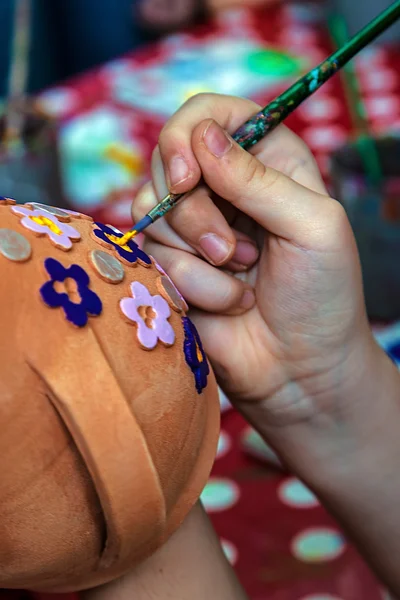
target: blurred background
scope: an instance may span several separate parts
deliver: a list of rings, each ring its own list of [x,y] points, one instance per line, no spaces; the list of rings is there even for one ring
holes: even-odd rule
[[[149,179],[150,157],[164,122],[190,97],[202,91],[247,96],[263,106],[390,4],[390,0],[322,0],[293,2],[277,0],[0,0],[2,39],[0,50],[0,194],[24,202],[48,203],[81,211],[123,230],[131,227],[130,205],[138,189]],[[338,526],[301,482],[285,471],[276,455],[244,422],[221,393],[222,429],[214,470],[202,498],[219,535],[224,549],[252,600],[389,600],[389,595],[376,580]],[[355,233],[361,257],[368,312],[377,340],[400,366],[400,111],[400,24],[396,26],[360,55],[344,73],[336,76],[292,115],[287,124],[309,144],[332,194],[345,205]],[[0,600],[23,596],[0,591]],[[51,600],[51,596],[37,595],[27,597]]]

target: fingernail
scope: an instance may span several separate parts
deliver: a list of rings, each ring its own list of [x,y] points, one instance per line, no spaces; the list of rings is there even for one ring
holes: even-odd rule
[[[217,265],[223,263],[227,258],[230,252],[231,247],[227,241],[215,234],[207,234],[201,238],[199,244],[203,252],[209,259],[213,263]]]
[[[245,310],[249,310],[250,309],[254,306],[255,302],[255,296],[254,291],[250,289],[246,289],[243,295],[240,303],[240,307]]]
[[[212,121],[207,128],[203,135],[203,139],[205,144],[208,149],[215,157],[220,158],[224,156],[228,152],[232,146],[232,142],[222,128],[214,121]]]
[[[257,260],[259,255],[259,251],[256,245],[250,242],[246,241],[237,241],[235,252],[231,260],[241,265],[249,265],[254,264]]]
[[[189,174],[189,168],[184,158],[180,156],[174,156],[170,161],[168,167],[168,175],[170,187],[173,187],[184,181],[188,178]]]

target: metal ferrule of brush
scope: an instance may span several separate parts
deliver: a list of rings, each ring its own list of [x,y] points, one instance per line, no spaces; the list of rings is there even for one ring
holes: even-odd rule
[[[157,220],[162,217],[182,199],[186,194],[168,194],[160,203],[148,212],[148,216],[152,219],[153,222]]]

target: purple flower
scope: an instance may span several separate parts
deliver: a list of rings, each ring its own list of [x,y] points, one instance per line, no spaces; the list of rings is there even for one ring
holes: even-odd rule
[[[152,296],[146,287],[138,281],[133,281],[130,286],[132,297],[123,298],[120,302],[120,308],[125,317],[131,322],[135,323],[137,327],[137,336],[140,344],[145,348],[150,350],[156,347],[158,340],[170,347],[175,342],[175,334],[173,329],[168,320],[170,316],[170,309],[166,300],[159,295]]]
[[[123,233],[116,229],[100,223],[93,224],[97,227],[93,229],[92,234],[99,243],[113,249],[122,261],[130,265],[134,265],[138,261],[145,266],[151,266],[151,258],[143,251],[139,247],[132,239],[125,245],[121,247],[118,243],[118,239],[122,237]]]
[[[69,250],[73,247],[71,240],[76,241],[81,238],[80,233],[73,227],[67,223],[59,221],[56,216],[45,210],[34,208],[33,210],[19,206],[14,206],[10,209],[16,214],[23,217],[21,220],[21,224],[28,229],[39,235],[47,235],[56,246],[65,251]]]
[[[195,378],[196,389],[199,395],[207,385],[207,378],[210,370],[206,356],[199,335],[195,326],[191,320],[187,317],[182,317],[182,321],[185,335],[184,344],[184,352],[186,361],[191,370]]]
[[[78,265],[74,264],[66,268],[59,262],[52,258],[47,258],[44,263],[46,269],[50,277],[50,281],[47,281],[40,289],[40,293],[43,300],[50,308],[62,308],[68,321],[78,327],[82,327],[86,325],[88,320],[88,315],[93,316],[98,316],[102,310],[102,303],[100,299],[89,287],[90,280],[85,270]],[[56,291],[57,284],[64,284],[65,291]]]

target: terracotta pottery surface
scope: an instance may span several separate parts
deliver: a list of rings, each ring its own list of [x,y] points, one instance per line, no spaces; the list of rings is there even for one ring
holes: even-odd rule
[[[24,205],[24,216],[12,202],[6,199],[0,200],[0,352],[2,373],[0,379],[0,540],[0,588],[29,588],[41,591],[73,591],[91,587],[118,577],[157,549],[180,524],[198,498],[208,478],[215,455],[219,426],[219,409],[217,387],[196,331],[184,312],[187,307],[167,275],[143,253],[138,253],[136,263],[119,254],[117,246],[95,235],[108,231],[81,214]],[[159,338],[146,343],[148,332],[156,331]],[[132,306],[137,308],[137,320],[132,320]],[[57,278],[54,269],[67,275]]]

